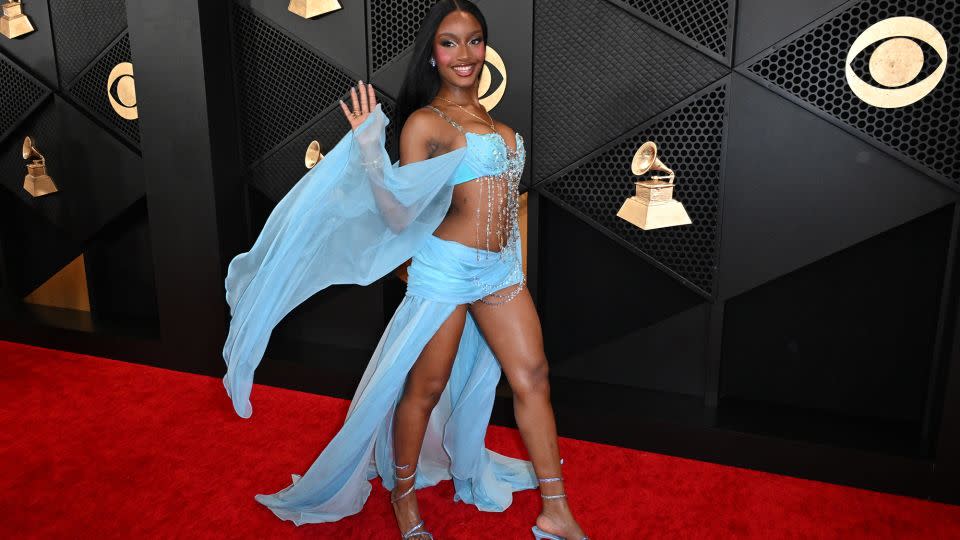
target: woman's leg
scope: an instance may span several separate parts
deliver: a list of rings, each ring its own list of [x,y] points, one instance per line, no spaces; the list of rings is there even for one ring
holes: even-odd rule
[[[447,383],[461,338],[466,316],[466,305],[458,305],[427,344],[408,374],[401,397],[395,410],[393,436],[395,462],[397,466],[407,466],[396,470],[398,477],[409,477],[415,472],[429,418]],[[420,521],[415,489],[413,490],[394,503],[395,515],[402,532],[406,532]],[[416,477],[405,480],[398,480],[390,495],[392,499],[400,496],[414,485]]]
[[[513,300],[497,305],[489,305],[479,301],[470,304],[470,311],[480,330],[500,364],[513,392],[514,411],[517,424],[537,475],[541,478],[562,476],[555,423],[550,397],[547,362],[544,354],[540,321],[528,289],[524,289]],[[543,530],[573,540],[579,540],[584,534],[575,520],[565,498],[542,499],[542,509],[536,524]],[[541,494],[549,496],[564,493],[564,481],[540,483]],[[504,295],[514,287],[508,287],[499,292]],[[485,297],[489,301],[499,301],[493,297]]]

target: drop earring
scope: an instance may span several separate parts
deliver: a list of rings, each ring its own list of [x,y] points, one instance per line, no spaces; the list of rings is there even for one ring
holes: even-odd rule
[[[434,58],[435,57],[431,57],[429,61],[430,65],[435,68],[436,66],[436,62]]]

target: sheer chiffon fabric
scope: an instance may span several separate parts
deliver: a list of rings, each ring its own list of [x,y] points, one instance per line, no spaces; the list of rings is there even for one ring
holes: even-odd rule
[[[343,426],[302,476],[294,474],[290,485],[276,493],[255,497],[281,518],[299,524],[335,521],[360,511],[372,488],[371,480],[379,475],[385,488],[394,488],[393,417],[407,374],[426,344],[457,306],[485,296],[474,284],[476,276],[487,282],[503,279],[511,269],[497,253],[467,246],[433,236],[450,205],[453,187],[448,181],[472,147],[468,145],[438,157],[402,166],[390,162],[385,146],[387,119],[379,104],[361,126],[347,134],[276,206],[251,249],[231,260],[224,286],[232,318],[223,353],[228,368],[223,383],[238,415],[247,419],[252,413],[250,398],[253,376],[276,324],[296,306],[330,284],[370,284],[412,257],[407,293],[386,327],[356,390]],[[504,511],[512,502],[512,492],[539,486],[531,462],[501,455],[486,448],[484,439],[501,370],[499,364],[469,312],[449,381],[430,417],[417,467],[416,488],[422,488],[452,478],[455,489],[454,501],[465,501],[484,511]]]

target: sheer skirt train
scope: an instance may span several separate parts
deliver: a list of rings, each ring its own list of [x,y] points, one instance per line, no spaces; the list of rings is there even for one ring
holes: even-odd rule
[[[379,475],[386,490],[394,488],[393,417],[407,374],[428,342],[459,303],[468,301],[451,295],[455,290],[469,298],[473,293],[463,287],[471,274],[500,275],[509,270],[493,256],[476,264],[474,248],[432,236],[425,247],[414,257],[407,294],[390,320],[361,379],[350,406],[343,426],[302,477],[294,474],[291,486],[271,495],[256,495],[256,500],[270,508],[278,517],[300,524],[335,521],[360,511],[372,488],[371,480]],[[455,489],[454,501],[468,502],[483,511],[504,511],[512,502],[512,492],[539,487],[531,462],[502,455],[486,448],[484,440],[495,397],[495,390],[501,374],[499,364],[468,311],[449,381],[429,419],[417,468],[416,488],[431,486],[452,478]]]

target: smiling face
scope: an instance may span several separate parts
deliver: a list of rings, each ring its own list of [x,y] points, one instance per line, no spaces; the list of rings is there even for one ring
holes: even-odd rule
[[[434,38],[433,55],[437,64],[436,68],[442,80],[451,85],[466,88],[477,85],[484,62],[486,47],[481,26],[474,16],[464,11],[453,11],[442,19]]]

